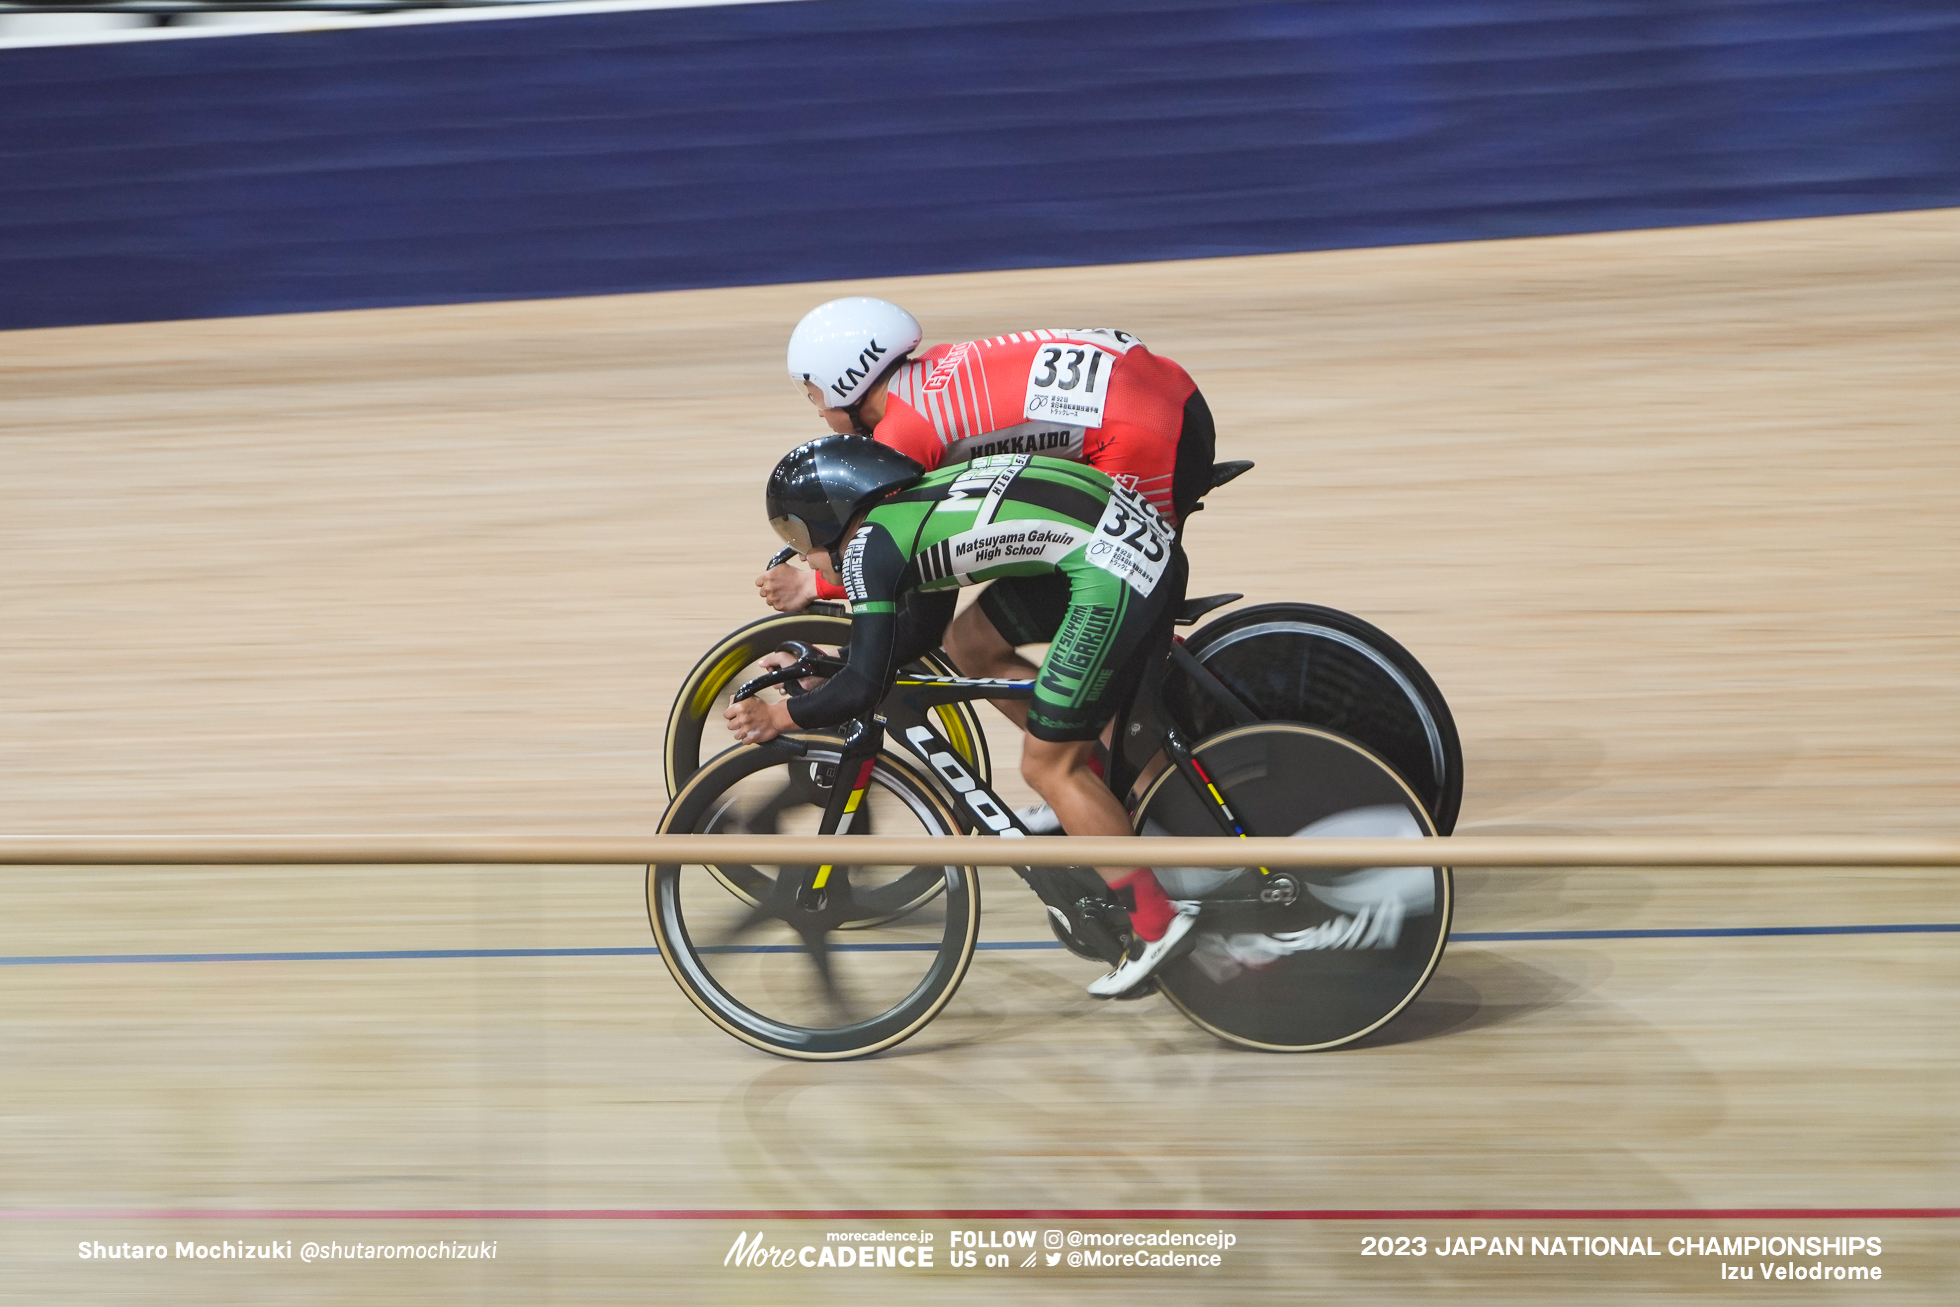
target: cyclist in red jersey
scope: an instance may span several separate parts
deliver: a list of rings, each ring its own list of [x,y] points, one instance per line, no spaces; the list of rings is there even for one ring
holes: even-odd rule
[[[1211,414],[1191,377],[1175,362],[1151,353],[1134,335],[1106,328],[1032,330],[916,351],[923,335],[915,318],[888,301],[858,296],[822,304],[800,322],[790,342],[789,369],[834,432],[870,436],[904,453],[927,469],[990,454],[1031,453],[1082,461],[1143,494],[1177,528],[1208,486],[1216,439]],[[1037,673],[1017,648],[1051,641],[1068,606],[1067,582],[1046,576],[997,580],[946,629],[942,645],[964,675],[1022,679]],[[812,573],[785,565],[757,579],[765,600],[783,612],[801,609],[816,599],[843,596]],[[1024,726],[1026,703],[1004,700],[996,706]]]

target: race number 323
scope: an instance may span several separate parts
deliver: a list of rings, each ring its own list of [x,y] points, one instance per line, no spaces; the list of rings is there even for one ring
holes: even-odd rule
[[[1122,578],[1142,596],[1152,593],[1165,572],[1175,535],[1151,503],[1132,488],[1116,485],[1085,554],[1091,563]]]
[[[1102,426],[1109,381],[1117,355],[1094,345],[1065,341],[1045,343],[1038,348],[1030,367],[1024,413],[1029,420],[1050,421],[1089,428]]]

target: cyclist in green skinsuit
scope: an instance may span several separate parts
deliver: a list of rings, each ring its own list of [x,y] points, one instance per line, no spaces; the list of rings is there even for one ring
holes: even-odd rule
[[[785,731],[837,724],[871,711],[890,690],[897,668],[935,645],[951,615],[959,587],[1008,576],[1063,575],[1070,584],[1070,605],[1036,677],[1023,754],[1022,775],[1074,835],[1132,835],[1125,809],[1089,767],[1099,731],[1152,651],[1146,636],[1182,593],[1183,559],[1172,530],[1141,495],[1080,464],[1032,455],[990,456],[932,473],[886,445],[858,437],[834,436],[801,445],[784,457],[770,477],[767,499],[771,526],[852,600],[852,634],[847,669],[806,695],[772,704],[753,698],[730,706],[726,715],[738,738],[759,744]],[[1172,904],[1148,867],[1097,867],[1104,880],[1124,896],[1139,944],[1118,968],[1088,987],[1101,998],[1134,991],[1170,955],[1196,918]]]

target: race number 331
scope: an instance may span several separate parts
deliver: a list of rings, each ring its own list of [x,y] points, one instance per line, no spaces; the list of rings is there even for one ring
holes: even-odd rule
[[[1103,425],[1108,386],[1117,353],[1079,342],[1048,342],[1036,351],[1030,370],[1024,410],[1025,418],[1093,428]]]
[[[1146,498],[1126,486],[1113,486],[1109,503],[1085,552],[1089,562],[1123,579],[1140,595],[1150,595],[1164,574],[1175,534]]]

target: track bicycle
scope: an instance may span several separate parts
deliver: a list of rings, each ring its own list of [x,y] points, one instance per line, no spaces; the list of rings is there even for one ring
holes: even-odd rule
[[[728,1034],[774,1054],[813,1061],[858,1057],[892,1047],[925,1027],[950,1001],[976,952],[980,917],[979,879],[973,866],[787,864],[771,867],[735,862],[650,866],[647,907],[663,960],[691,1001]],[[1293,642],[1220,669],[1254,678],[1241,692],[1165,629],[1163,650],[1114,722],[1108,770],[1113,791],[1130,796],[1134,826],[1147,835],[1420,836],[1438,833],[1437,810],[1453,819],[1461,765],[1447,711],[1427,676],[1339,641],[1358,671],[1433,696],[1433,701],[1353,714],[1363,728],[1396,721],[1410,757],[1428,755],[1424,720],[1440,742],[1438,765],[1418,790],[1374,748],[1319,725],[1261,718],[1262,698],[1315,689],[1321,669],[1307,666],[1332,611],[1273,605],[1248,626],[1275,628],[1199,647],[1259,652],[1259,640]],[[1358,868],[1156,868],[1168,893],[1198,904],[1192,947],[1153,977],[1158,989],[1193,1022],[1235,1045],[1274,1051],[1319,1051],[1352,1042],[1389,1021],[1419,993],[1441,958],[1453,903],[1449,868],[1414,866]],[[833,732],[804,732],[732,748],[693,770],[662,818],[662,833],[1026,836],[1018,818],[946,733],[944,709],[984,699],[1031,698],[1033,682],[970,679],[924,671],[902,673],[880,709]],[[1043,903],[1058,939],[1075,953],[1114,965],[1127,945],[1128,916],[1090,868],[1014,868]],[[795,662],[733,688],[738,699],[841,670],[842,662],[800,641],[782,643]],[[1188,623],[1235,595],[1185,601],[1176,620]],[[1278,706],[1324,708],[1344,697],[1319,684],[1320,699]],[[1223,724],[1194,737],[1190,723]]]

